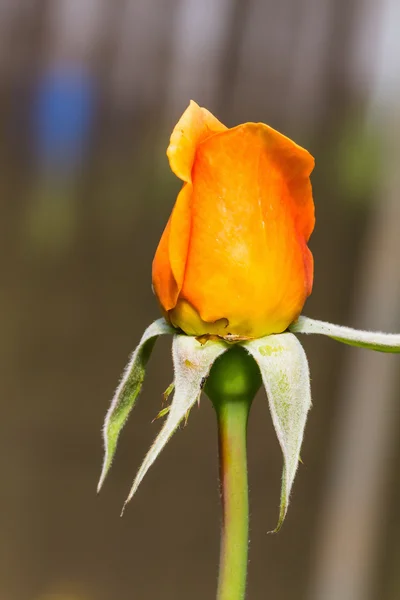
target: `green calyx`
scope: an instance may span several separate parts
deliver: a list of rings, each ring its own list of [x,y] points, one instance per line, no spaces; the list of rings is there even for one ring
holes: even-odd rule
[[[260,372],[258,366],[253,358],[245,349],[240,346],[235,345],[216,359],[212,367],[204,389],[205,392],[212,402],[217,411],[220,407],[225,401],[244,400],[251,403],[260,387],[262,383]]]

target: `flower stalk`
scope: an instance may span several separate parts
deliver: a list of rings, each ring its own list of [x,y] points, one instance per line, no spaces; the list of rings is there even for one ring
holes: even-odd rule
[[[217,415],[218,429],[220,488],[222,508],[222,522],[219,575],[217,600],[243,600],[245,596],[247,573],[247,566],[249,527],[249,512],[247,462],[247,424],[252,401],[261,383],[260,373],[255,362],[243,348],[235,346],[218,358],[212,367],[205,391],[212,401]]]
[[[250,406],[247,399],[229,400],[217,406],[219,456],[220,482],[220,490],[222,506],[222,523],[219,578],[217,600],[244,600],[246,586],[249,524],[249,512],[246,441],[247,433],[247,423]]]

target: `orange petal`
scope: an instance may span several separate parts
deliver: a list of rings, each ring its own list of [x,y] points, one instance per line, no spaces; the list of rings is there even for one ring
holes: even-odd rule
[[[171,169],[177,177],[186,182],[191,182],[191,173],[197,147],[199,143],[216,133],[226,130],[227,128],[207,110],[201,107],[195,101],[190,101],[190,104],[183,114],[175,127],[171,136],[167,154]]]
[[[309,178],[316,162],[310,153],[287,137],[270,127],[262,123],[249,123],[237,127],[245,127],[259,133],[263,139],[268,157],[280,170],[288,188],[287,201],[292,204],[298,230],[308,240],[314,228],[315,223],[314,208],[311,185]]]
[[[153,282],[154,290],[161,304],[165,311],[172,309],[176,304],[179,293],[182,287],[189,244],[190,226],[191,215],[190,214],[190,208],[192,189],[192,184],[184,184],[178,196],[172,213],[162,236],[153,261]]]
[[[178,292],[180,292],[183,282],[189,245],[191,218],[191,208],[192,186],[190,183],[185,183],[179,193],[171,216],[171,220],[169,240],[169,258],[172,272],[177,286]]]
[[[171,216],[162,235],[155,254],[152,267],[152,281],[154,291],[164,311],[168,311],[175,306],[177,297],[179,292],[171,269],[169,258],[169,243],[171,223]]]
[[[315,161],[310,153],[285,136],[265,124],[247,124],[247,126],[259,132],[264,141],[266,152],[263,160],[265,167],[260,174],[264,180],[263,187],[266,191],[270,185],[270,191],[266,193],[263,203],[264,219],[268,219],[268,197],[275,192],[271,190],[279,189],[283,200],[291,209],[296,231],[299,236],[299,244],[302,249],[307,297],[311,294],[313,282],[313,256],[307,245],[315,224],[315,214],[310,175],[314,167]],[[271,169],[270,162],[275,166]]]
[[[307,152],[266,125],[249,123],[217,134],[199,144],[193,169],[193,189],[191,215],[191,234],[185,276],[179,302],[186,300],[197,311],[204,322],[211,323],[224,319],[230,321],[226,333],[256,337],[283,331],[299,314],[309,291],[312,265],[306,243],[314,224],[314,210],[308,177],[313,165],[313,159]],[[171,317],[179,325],[179,303]]]

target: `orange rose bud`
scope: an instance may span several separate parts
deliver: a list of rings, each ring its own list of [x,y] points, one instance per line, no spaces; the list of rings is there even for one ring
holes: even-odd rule
[[[192,101],[173,131],[167,153],[172,171],[184,182],[156,252],[153,264],[153,287],[167,320],[190,335],[212,334],[222,336],[259,337],[284,331],[299,315],[312,288],[313,276],[313,259],[307,244],[314,227],[314,207],[309,177],[314,165],[314,159],[308,152],[283,135],[263,123],[247,123],[228,129],[206,110]]]

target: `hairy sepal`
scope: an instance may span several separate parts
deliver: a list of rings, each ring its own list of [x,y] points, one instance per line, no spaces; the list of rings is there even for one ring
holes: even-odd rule
[[[311,406],[310,378],[307,358],[301,345],[295,336],[289,332],[283,334],[273,335],[246,342],[242,344],[253,357],[258,364],[268,399],[273,423],[283,454],[283,469],[279,521],[274,533],[281,528],[287,512],[290,494],[300,458],[300,451],[308,412]]]
[[[163,319],[158,319],[149,326],[144,333],[137,347],[132,354],[128,364],[125,369],[120,382],[117,388],[106,416],[103,428],[104,456],[102,471],[98,485],[97,491],[100,491],[111,466],[116,450],[119,436],[135,403],[141,389],[145,374],[145,369],[155,343],[158,336],[168,334],[174,334],[175,330]]]
[[[220,340],[210,340],[203,345],[194,337],[183,335],[176,335],[173,340],[173,345],[172,349],[174,369],[174,394],[165,423],[146,456],[137,474],[123,509],[132,498],[147,472],[180,424],[186,417],[191,408],[198,400],[205,381],[216,358],[229,348],[228,344]]]
[[[400,334],[395,334],[357,330],[355,329],[309,318],[301,315],[289,328],[291,332],[296,333],[325,335],[345,344],[387,353],[400,353]]]

